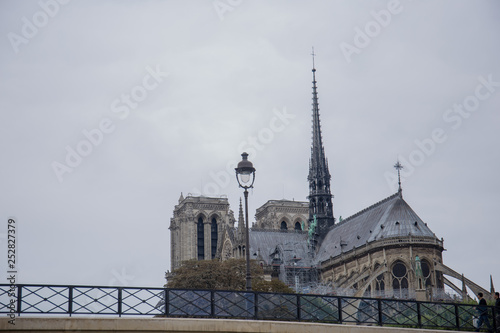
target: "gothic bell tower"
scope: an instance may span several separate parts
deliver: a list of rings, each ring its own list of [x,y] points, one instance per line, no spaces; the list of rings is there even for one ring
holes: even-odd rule
[[[332,198],[330,187],[331,176],[329,172],[328,162],[325,156],[322,140],[318,98],[316,80],[315,76],[316,70],[314,64],[314,48],[313,51],[313,67],[312,72],[313,76],[312,121],[312,141],[308,180],[309,184],[309,226],[315,230],[310,230],[309,244],[314,251],[317,245],[321,242],[330,227],[334,225]]]

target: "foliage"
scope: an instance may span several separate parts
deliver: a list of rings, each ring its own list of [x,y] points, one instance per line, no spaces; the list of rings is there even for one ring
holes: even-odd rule
[[[301,311],[303,320],[309,320],[317,322],[338,322],[339,320],[338,313],[339,315],[337,298],[325,296],[303,295],[300,300],[301,304]]]
[[[230,290],[246,290],[246,264],[245,259],[229,259],[224,261],[214,260],[203,260],[199,261],[194,259],[185,262],[177,269],[173,271],[173,278],[168,281],[167,288],[186,289]],[[255,261],[250,261],[250,269],[252,280],[252,285],[258,284],[262,280],[263,270]]]
[[[270,280],[272,281],[261,280],[253,284],[252,290],[262,292],[285,293],[295,293],[295,291],[280,280],[276,279]]]
[[[476,302],[472,300],[465,300],[454,304],[422,302],[420,306],[421,325],[426,328],[441,329],[456,329],[456,309],[458,312],[458,319],[461,330],[473,330],[472,322],[472,318],[476,313],[475,306]],[[383,300],[383,318],[384,326],[397,327],[418,327],[418,321],[416,303],[410,302],[406,305],[401,301],[393,301]]]

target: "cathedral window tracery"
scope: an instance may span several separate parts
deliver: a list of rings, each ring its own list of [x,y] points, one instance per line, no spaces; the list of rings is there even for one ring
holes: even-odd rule
[[[381,275],[378,275],[375,281],[375,287],[376,291],[381,292],[385,291],[385,287],[384,274],[379,274]]]
[[[424,281],[423,283],[425,287],[427,287],[432,286],[431,271],[429,262],[426,260],[421,260],[421,265]]]
[[[198,218],[197,227],[197,252],[198,260],[204,260],[205,256],[204,249],[204,226],[203,219],[201,216]]]
[[[392,283],[394,292],[394,296],[402,298],[405,296],[404,293],[408,288],[408,271],[406,266],[402,261],[397,261],[393,266],[391,271],[393,279]]]

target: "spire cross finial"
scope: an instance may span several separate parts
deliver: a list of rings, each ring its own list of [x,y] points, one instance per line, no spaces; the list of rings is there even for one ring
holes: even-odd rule
[[[312,47],[312,52],[311,56],[312,54],[313,66],[313,70],[315,67],[314,58],[316,55],[314,52],[314,47]]]
[[[401,183],[400,170],[404,168],[399,161],[398,159],[397,162],[394,166],[394,167],[398,172],[398,186],[399,184],[398,192],[402,192]]]

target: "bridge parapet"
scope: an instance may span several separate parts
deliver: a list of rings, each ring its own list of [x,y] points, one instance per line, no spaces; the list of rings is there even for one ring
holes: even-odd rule
[[[369,326],[337,325],[314,323],[271,321],[247,320],[201,319],[157,318],[47,318],[36,317],[38,318],[18,318],[15,326],[9,324],[7,318],[0,318],[0,331],[16,332],[17,331],[38,333],[45,332],[106,332],[120,333],[131,332],[155,332],[176,333],[223,332],[260,333],[266,332],[287,333],[301,333],[305,332],[326,333],[415,333],[415,329]],[[443,331],[431,330],[416,330],[429,333],[440,333]]]
[[[97,286],[45,285],[0,285],[0,313],[5,315],[2,322],[2,329],[14,329],[18,323],[29,323],[36,315],[39,324],[47,320],[51,323],[57,323],[57,316],[74,316],[67,323],[77,323],[83,316],[98,321],[113,317],[135,317],[137,321],[144,320],[148,323],[170,323],[170,319],[183,318],[182,323],[188,322],[194,318],[221,321],[243,320],[248,323],[266,321],[323,323],[328,325],[344,324],[422,329],[442,329],[468,331],[473,331],[472,319],[476,312],[475,305],[458,303],[434,302],[425,302],[409,299],[356,297],[325,295],[273,293],[249,291],[214,290]],[[494,307],[489,306],[488,313],[495,329],[495,322],[491,319],[496,316]],[[71,324],[73,329],[79,329],[77,324]],[[111,321],[117,325],[123,321]]]

